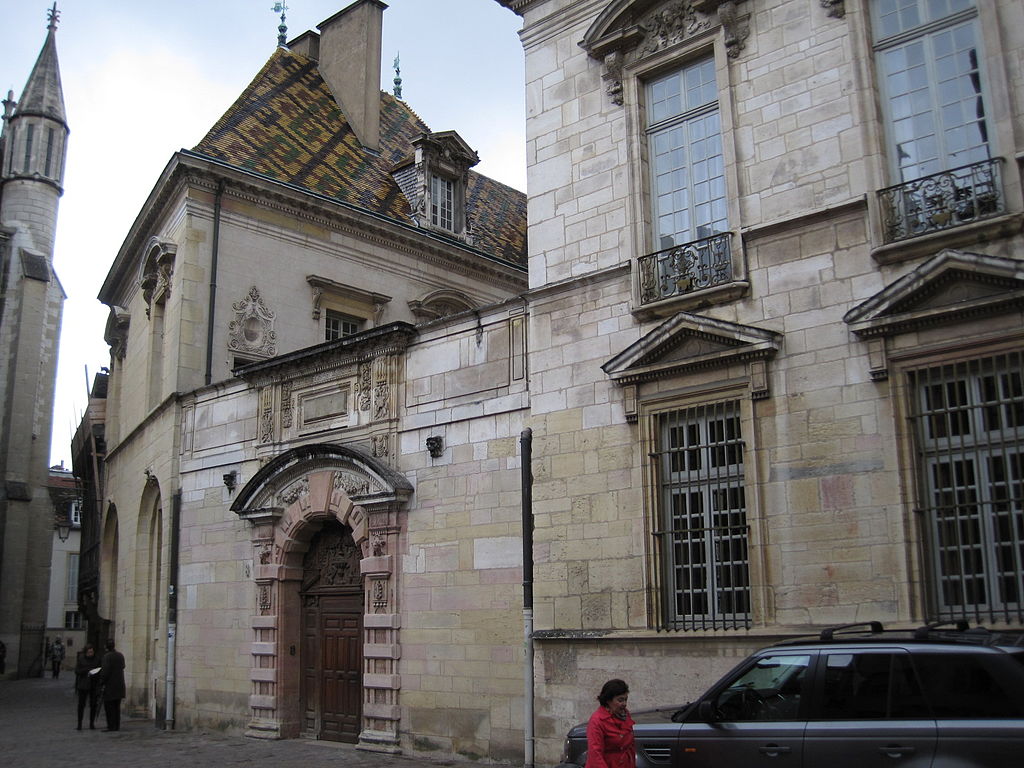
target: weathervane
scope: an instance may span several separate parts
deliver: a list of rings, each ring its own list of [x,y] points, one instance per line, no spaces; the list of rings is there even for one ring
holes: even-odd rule
[[[400,100],[402,97],[402,80],[400,76],[400,53],[395,56],[393,63],[393,67],[395,71],[394,86],[394,96]]]
[[[60,14],[55,1],[53,7],[47,11],[48,21],[48,30],[55,31],[58,23]]]
[[[287,37],[286,14],[288,7],[285,2],[276,2],[271,10],[276,13],[280,13],[280,19],[281,23],[278,27],[278,45],[282,47],[286,45]]]

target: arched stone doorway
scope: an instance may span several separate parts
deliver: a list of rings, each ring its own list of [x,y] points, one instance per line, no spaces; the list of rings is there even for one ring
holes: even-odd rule
[[[338,637],[324,638],[332,631],[306,612],[304,583],[308,553],[317,549],[314,538],[340,525],[349,531],[358,561],[360,621],[358,744],[368,748],[398,752],[399,711],[398,702],[399,615],[396,603],[396,564],[401,528],[399,516],[413,488],[403,476],[358,449],[336,445],[313,445],[294,449],[268,462],[241,490],[231,509],[251,523],[256,594],[252,624],[253,628],[249,735],[265,738],[293,738],[310,729],[304,680],[309,673],[304,661],[317,650],[308,647],[307,629],[316,623],[317,643],[334,643]],[[342,597],[332,602],[328,613],[351,613],[353,602]]]

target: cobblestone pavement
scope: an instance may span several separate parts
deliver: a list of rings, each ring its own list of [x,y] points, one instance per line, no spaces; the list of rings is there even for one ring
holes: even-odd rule
[[[72,688],[75,675],[66,673],[56,681],[49,677],[20,680],[0,680],[0,764],[6,768],[57,768],[63,766],[78,768],[129,768],[155,766],[198,768],[232,768],[236,766],[257,766],[269,768],[404,768],[450,766],[457,768],[471,768],[472,763],[386,755],[356,750],[355,746],[298,739],[271,741],[200,731],[167,731],[156,728],[152,721],[131,719],[122,714],[121,730],[114,733],[103,733],[102,703],[95,730],[76,731],[76,701]]]

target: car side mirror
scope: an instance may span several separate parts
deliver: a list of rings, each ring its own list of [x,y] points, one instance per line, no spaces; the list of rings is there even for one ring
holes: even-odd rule
[[[699,722],[714,722],[718,719],[716,716],[716,709],[712,701],[708,700],[704,700],[699,703],[697,713]]]

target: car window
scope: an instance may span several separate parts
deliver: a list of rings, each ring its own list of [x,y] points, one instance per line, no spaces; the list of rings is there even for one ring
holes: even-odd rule
[[[959,719],[992,718],[1024,718],[1024,696],[1007,673],[1016,669],[1012,664],[999,669],[1004,657],[992,655],[936,652],[915,654],[914,660],[927,696],[936,718]]]
[[[845,720],[919,718],[930,716],[925,697],[906,653],[876,652],[852,653],[826,653],[822,698],[817,718],[828,720]]]
[[[772,721],[797,719],[801,701],[804,695],[810,655],[776,655],[760,657],[752,667],[746,670],[715,698],[714,702],[717,718],[726,721]]]

